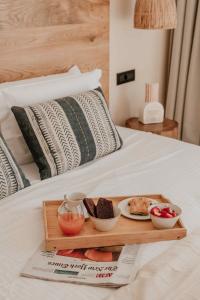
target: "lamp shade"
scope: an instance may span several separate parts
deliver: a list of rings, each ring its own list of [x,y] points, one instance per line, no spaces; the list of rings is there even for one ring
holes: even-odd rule
[[[172,29],[176,28],[177,22],[177,18],[176,5],[175,0],[136,0],[134,16],[134,27],[140,29]]]

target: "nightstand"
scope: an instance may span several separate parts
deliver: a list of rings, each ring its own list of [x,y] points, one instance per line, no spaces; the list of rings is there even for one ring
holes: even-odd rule
[[[152,133],[168,137],[175,138],[173,139],[178,139],[178,122],[174,121],[175,120],[163,119],[165,120],[161,123],[153,124],[146,124],[146,125],[140,122],[139,122],[138,118],[131,118],[126,121],[126,127],[137,130],[148,132],[152,132]]]

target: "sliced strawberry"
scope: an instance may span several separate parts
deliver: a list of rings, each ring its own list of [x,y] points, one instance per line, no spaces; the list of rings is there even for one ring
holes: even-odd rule
[[[151,209],[151,213],[156,216],[160,216],[161,215],[160,208],[158,207],[154,207]]]
[[[161,217],[166,218],[172,218],[173,216],[169,213],[165,211],[161,211]]]
[[[173,210],[169,207],[166,207],[161,210],[164,211],[168,213],[172,214]]]
[[[175,211],[173,211],[171,215],[174,217],[178,216],[177,215]]]
[[[156,216],[160,217],[161,216],[161,212],[159,211],[154,211],[153,215],[154,214]]]
[[[168,212],[169,207],[168,209],[168,207],[164,207],[163,209],[162,207],[162,211],[164,211]]]

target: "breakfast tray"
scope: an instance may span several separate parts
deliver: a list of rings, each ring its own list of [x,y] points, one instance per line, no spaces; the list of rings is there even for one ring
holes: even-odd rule
[[[165,229],[159,230],[154,228],[151,220],[141,221],[128,219],[128,218],[121,216],[115,228],[108,232],[100,232],[95,229],[90,219],[85,222],[84,226],[79,235],[73,236],[65,236],[60,229],[57,218],[57,210],[62,202],[60,199],[56,201],[44,201],[43,204],[44,226],[45,230],[45,247],[47,251],[66,249],[89,248],[107,246],[141,243],[148,243],[160,241],[173,240],[181,239],[186,236],[186,228],[184,228],[182,221],[179,219],[174,228],[170,229]],[[142,196],[154,199],[161,203],[170,203],[170,201],[161,195],[142,195]],[[127,198],[134,197],[132,196],[119,196],[115,197],[106,197],[107,199],[112,200],[114,204],[118,204],[121,201]],[[92,198],[97,201],[99,197],[98,198]]]

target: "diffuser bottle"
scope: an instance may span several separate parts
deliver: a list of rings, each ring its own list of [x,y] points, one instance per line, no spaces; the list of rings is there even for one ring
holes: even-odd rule
[[[164,110],[163,106],[159,101],[159,84],[157,83],[153,83],[155,84],[146,84],[145,93],[145,102],[141,108],[140,111],[139,117],[139,121],[143,123],[143,124],[147,124],[162,123],[164,118]]]

